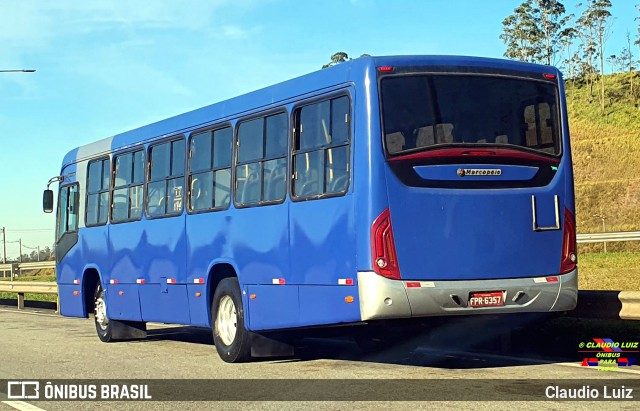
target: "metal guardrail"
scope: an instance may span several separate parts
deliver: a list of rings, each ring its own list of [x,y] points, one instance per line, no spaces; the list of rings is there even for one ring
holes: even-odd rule
[[[53,261],[42,261],[40,262],[34,262],[16,263],[0,264],[0,271],[19,270],[31,270],[38,269],[55,268],[57,262]]]
[[[607,242],[630,241],[640,241],[640,231],[633,232],[624,232],[602,233],[577,234],[577,243],[596,243]]]
[[[58,288],[57,283],[53,282],[19,281],[0,281],[0,292],[6,292],[17,293],[18,297],[18,309],[24,309],[24,293],[47,294],[51,294],[58,295]]]

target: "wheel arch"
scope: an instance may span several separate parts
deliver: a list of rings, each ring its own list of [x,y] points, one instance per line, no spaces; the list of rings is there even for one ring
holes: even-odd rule
[[[83,314],[85,318],[88,317],[90,312],[93,312],[94,294],[95,289],[98,283],[102,283],[102,277],[98,267],[94,265],[89,265],[84,268],[81,282],[82,286],[81,288],[83,307]]]
[[[230,260],[226,260],[218,259],[220,260],[215,260],[209,265],[207,280],[206,297],[208,314],[207,316],[210,326],[213,327],[211,320],[211,306],[216,289],[221,281],[225,278],[237,278],[240,285],[242,298],[243,299],[245,323],[248,323],[248,316],[246,308],[245,296],[242,292],[242,286],[238,274],[239,270],[234,262]]]

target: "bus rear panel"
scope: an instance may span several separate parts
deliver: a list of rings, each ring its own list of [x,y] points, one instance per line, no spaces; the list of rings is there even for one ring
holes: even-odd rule
[[[382,139],[385,155],[384,172],[388,205],[373,222],[371,232],[372,272],[359,272],[362,320],[435,315],[569,310],[575,307],[577,296],[577,278],[573,184],[571,159],[560,75],[554,68],[542,73],[478,67],[385,67],[378,74]]]

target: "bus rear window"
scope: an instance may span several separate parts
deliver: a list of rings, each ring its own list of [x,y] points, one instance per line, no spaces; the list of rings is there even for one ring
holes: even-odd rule
[[[381,96],[385,146],[389,155],[417,151],[443,145],[475,145],[516,146],[558,156],[561,150],[557,102],[557,88],[554,84],[531,80],[502,77],[471,75],[412,75],[384,77],[381,81]]]

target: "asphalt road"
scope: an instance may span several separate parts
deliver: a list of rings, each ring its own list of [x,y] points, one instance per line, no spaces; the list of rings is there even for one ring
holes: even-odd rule
[[[613,372],[604,372],[580,365],[578,349],[573,347],[559,351],[549,350],[548,343],[559,344],[611,334],[612,330],[597,324],[593,329],[581,330],[585,337],[568,335],[558,340],[557,332],[552,343],[549,335],[540,334],[537,342],[526,336],[527,348],[523,349],[520,338],[483,339],[502,323],[473,319],[452,319],[417,338],[409,345],[400,345],[381,353],[365,355],[351,339],[333,335],[329,338],[307,338],[298,342],[295,357],[265,360],[244,364],[226,364],[217,357],[209,330],[156,324],[150,325],[149,337],[145,340],[105,344],[98,340],[92,320],[61,317],[50,311],[32,309],[19,312],[13,308],[0,306],[0,379],[40,380],[71,379],[255,379],[344,379],[348,391],[350,382],[358,389],[357,381],[373,379],[383,381],[378,390],[384,389],[384,382],[412,378],[429,385],[428,379],[440,384],[444,379],[451,392],[451,399],[457,399],[456,390],[465,390],[464,379],[479,381],[494,379],[530,379],[579,380],[605,378],[615,379],[628,384],[640,379],[640,367],[635,365]],[[16,402],[7,400],[5,387],[0,387],[0,410],[139,409],[314,409],[428,409],[461,408],[477,410],[512,409],[584,409],[596,407],[623,410],[637,409],[637,402],[547,402],[541,392],[540,401],[504,402],[475,401],[445,403],[437,402],[368,401],[364,402],[331,401],[313,402],[244,401],[234,402],[98,402]],[[638,340],[634,329],[624,331],[628,340]],[[530,349],[537,346],[548,346],[542,350]],[[371,389],[375,398],[376,390],[374,385]],[[634,398],[640,398],[639,389]]]

